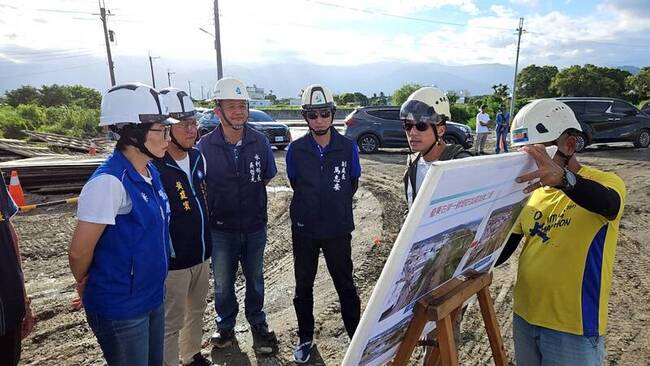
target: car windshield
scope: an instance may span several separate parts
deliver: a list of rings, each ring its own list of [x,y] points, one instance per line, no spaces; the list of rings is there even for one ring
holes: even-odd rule
[[[250,110],[249,117],[249,121],[260,122],[274,122],[273,118],[264,112],[256,110]]]

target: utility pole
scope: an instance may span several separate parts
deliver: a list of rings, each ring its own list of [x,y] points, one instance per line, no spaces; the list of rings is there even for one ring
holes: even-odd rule
[[[510,118],[509,123],[514,117],[514,109],[516,97],[517,78],[518,70],[518,65],[520,49],[520,45],[522,33],[526,30],[523,29],[524,18],[522,16],[519,21],[519,26],[517,30],[518,36],[517,49],[514,76],[512,91],[512,95],[510,107]]]
[[[204,94],[204,87],[205,86],[201,85],[201,99],[203,100],[205,99]]]
[[[172,86],[171,81],[171,75],[175,74],[175,72],[171,72],[170,69],[167,69],[168,85],[170,87]]]
[[[217,69],[217,81],[223,77],[222,60],[221,50],[220,33],[219,17],[218,4],[218,0],[214,0],[214,8],[215,30],[214,45],[216,53]]]
[[[117,83],[115,82],[114,67],[110,46],[109,35],[107,24],[107,16],[111,15],[109,10],[107,14],[105,7],[105,2],[98,0],[100,11],[100,18],[103,24],[103,28],[106,48],[109,70],[110,78],[111,82],[111,86],[113,86]]]
[[[157,59],[161,57],[152,57],[150,51],[149,53],[149,59],[151,75],[152,80],[152,84],[153,88],[156,88],[155,78],[154,74],[153,63],[153,59]]]
[[[191,84],[191,80],[188,80],[188,87],[189,97],[192,98],[192,91]]]

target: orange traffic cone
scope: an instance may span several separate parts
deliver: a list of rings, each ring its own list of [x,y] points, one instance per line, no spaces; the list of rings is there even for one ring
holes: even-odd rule
[[[25,206],[25,200],[23,191],[18,178],[17,171],[12,169],[11,174],[9,189],[9,193],[16,205],[21,206]]]

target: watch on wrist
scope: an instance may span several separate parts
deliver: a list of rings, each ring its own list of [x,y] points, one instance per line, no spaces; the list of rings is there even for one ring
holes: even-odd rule
[[[558,188],[564,191],[566,191],[570,190],[574,188],[577,182],[577,180],[576,175],[567,168],[565,166],[564,170],[563,181],[561,185]]]

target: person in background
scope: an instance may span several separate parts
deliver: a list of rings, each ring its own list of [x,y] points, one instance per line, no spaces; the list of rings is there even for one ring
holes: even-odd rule
[[[31,303],[24,285],[24,277],[21,265],[21,259],[17,235],[11,221],[12,217],[18,212],[18,208],[9,194],[4,179],[0,179],[0,233],[0,365],[15,366],[19,363],[21,352],[21,341],[31,333],[34,327],[35,320],[31,307]],[[0,178],[3,176],[0,170]]]
[[[508,153],[507,135],[509,130],[509,113],[503,111],[503,107],[499,107],[498,112],[496,116],[496,141],[495,150],[496,154],[500,154],[501,148],[506,153]]]
[[[161,97],[168,110],[169,116],[180,121],[172,126],[170,132],[171,142],[163,159],[155,161],[171,206],[170,233],[172,246],[169,270],[166,280],[164,366],[179,366],[179,346],[181,365],[210,366],[211,362],[201,354],[203,327],[203,317],[207,304],[206,299],[208,291],[210,266],[208,261],[212,251],[211,238],[208,222],[206,176],[206,164],[203,156],[194,146],[197,139],[198,127],[192,100],[186,92],[175,88],[165,88],[160,91]]]
[[[115,150],[93,174],[83,188],[79,197],[77,213],[78,220],[68,251],[70,268],[77,283],[77,291],[85,309],[87,320],[100,346],[109,366],[143,365],[160,366],[163,361],[164,315],[164,289],[170,252],[169,223],[170,207],[158,171],[150,161],[163,158],[168,147],[170,127],[176,120],[170,119],[157,91],[145,84],[134,83],[114,86],[102,97],[100,126],[107,126],[120,136]]]
[[[487,112],[487,105],[483,104],[480,108],[480,112],[476,116],[476,136],[475,153],[476,155],[485,154],[484,150],[486,141],[488,136],[490,132],[489,128],[489,124],[492,122]]]

